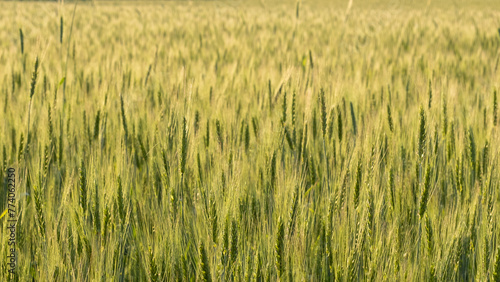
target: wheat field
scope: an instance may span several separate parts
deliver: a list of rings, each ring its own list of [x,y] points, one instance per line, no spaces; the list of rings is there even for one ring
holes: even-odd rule
[[[416,3],[409,1],[339,1],[320,3],[305,0],[298,2],[209,1],[205,2],[91,2],[41,3],[5,2],[0,4],[0,111],[0,212],[6,211],[0,219],[0,280],[29,281],[500,281],[499,168],[500,123],[497,94],[500,86],[500,6],[493,1],[451,1]],[[15,220],[15,268],[10,266],[10,220]],[[15,170],[15,198],[7,196],[11,188],[10,168]],[[13,217],[8,209],[8,203],[16,204]]]

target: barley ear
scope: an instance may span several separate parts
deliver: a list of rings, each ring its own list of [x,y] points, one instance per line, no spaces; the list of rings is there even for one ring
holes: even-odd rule
[[[200,276],[201,281],[208,282],[212,281],[212,278],[210,272],[210,267],[206,251],[203,242],[200,242],[199,250],[200,260],[201,278]]]
[[[35,207],[37,217],[37,221],[40,233],[42,237],[45,237],[45,221],[43,211],[43,206],[42,202],[43,202],[42,196],[43,192],[40,187],[34,185],[33,189],[34,193]]]
[[[20,35],[20,44],[21,54],[24,54],[24,35],[22,30],[21,28],[19,29]]]
[[[99,135],[99,128],[101,116],[101,114],[100,110],[98,110],[95,119],[94,129],[93,138],[94,140],[98,140],[97,139]]]
[[[106,205],[104,209],[103,227],[102,232],[102,245],[105,246],[107,241],[106,238],[106,237],[108,233],[108,226],[110,225],[111,215],[108,205]]]
[[[433,81],[429,80],[428,87],[429,94],[428,107],[430,110],[432,103],[432,82]]]
[[[431,261],[432,261],[433,252],[434,248],[433,239],[433,231],[431,222],[427,213],[426,212],[424,220],[425,222],[425,228],[427,240],[427,250],[430,262]]]
[[[284,91],[283,101],[282,108],[282,114],[281,123],[284,127],[285,122],[286,124],[287,114],[287,93],[288,92]]]
[[[24,137],[23,133],[21,133],[18,153],[18,163],[20,163],[22,158],[24,154]]]
[[[230,258],[232,263],[234,263],[235,262],[238,255],[238,226],[236,222],[236,220],[232,219],[231,226],[231,230],[230,249]]]
[[[357,135],[357,126],[356,119],[353,106],[352,102],[350,102],[350,110],[352,123],[353,127],[353,131],[354,135]]]
[[[294,142],[292,138],[293,138],[289,131],[287,127],[285,125],[284,130],[284,132],[285,138],[291,150],[294,150]]]
[[[243,281],[250,282],[251,280],[252,270],[253,264],[253,258],[254,258],[252,250],[250,250],[246,256],[247,258],[245,264],[245,273]]]
[[[32,76],[30,91],[30,98],[31,100],[35,92],[35,88],[38,74],[39,62],[38,55],[35,60],[34,70]]]
[[[261,282],[265,280],[263,280],[262,269],[262,261],[261,257],[260,252],[258,252],[256,262],[257,260],[256,266],[255,275],[254,277],[256,282]]]
[[[342,115],[341,112],[340,107],[337,107],[337,112],[338,130],[338,134],[339,142],[341,142],[342,141],[343,131]]]
[[[245,151],[247,151],[247,153],[250,145],[250,132],[248,123],[246,123],[245,126],[244,137]]]
[[[281,217],[279,217],[278,222],[278,229],[276,237],[275,251],[276,255],[276,268],[278,272],[279,277],[283,277],[282,276],[284,269],[284,225]]]
[[[79,175],[79,186],[80,198],[79,196],[80,202],[80,206],[82,207],[84,215],[86,213],[87,205],[87,181],[86,172],[84,164],[84,162],[82,159],[81,163]]]
[[[314,64],[311,50],[309,50],[309,54],[310,64],[311,68],[314,68]]]
[[[210,124],[209,120],[207,120],[206,131],[206,136],[204,138],[205,147],[208,148],[210,143]]]
[[[322,88],[321,90],[320,95],[320,99],[321,117],[321,123],[322,129],[323,137],[324,139],[326,135],[327,125],[327,120],[325,96],[324,90]]]
[[[301,2],[297,1],[296,8],[296,17],[298,20],[299,17],[300,7],[300,3]]]
[[[426,133],[426,118],[425,113],[423,107],[420,107],[419,114],[419,125],[418,144],[418,157],[423,159],[423,155],[425,150],[427,131]]]
[[[270,173],[270,177],[271,191],[275,191],[274,190],[276,187],[277,172],[276,171],[276,152],[273,152],[273,153],[270,164],[270,170],[269,168]]]
[[[358,161],[356,172],[356,176],[355,181],[356,179],[354,190],[354,208],[356,209],[358,206],[359,202],[360,190],[362,178],[362,174],[361,173],[362,171],[361,156]]]
[[[148,256],[149,260],[149,272],[151,280],[153,282],[159,281],[158,269],[152,248],[150,246],[149,248]]]
[[[470,161],[474,175],[475,175],[476,169],[477,169],[476,164],[476,147],[474,135],[471,127],[468,130],[468,149],[469,153]]]
[[[199,128],[200,114],[198,110],[196,110],[195,113],[194,122],[193,127],[195,136],[197,133]]]
[[[64,43],[63,42],[63,18],[61,15],[60,20],[60,44]]]
[[[218,141],[221,151],[223,151],[224,144],[223,141],[225,140],[223,140],[221,124],[219,120],[216,120],[216,130]]]
[[[494,265],[493,274],[493,281],[498,282],[500,282],[500,244],[497,248]]]
[[[393,118],[392,117],[391,109],[390,105],[387,105],[388,120],[389,128],[391,132],[394,132]]]

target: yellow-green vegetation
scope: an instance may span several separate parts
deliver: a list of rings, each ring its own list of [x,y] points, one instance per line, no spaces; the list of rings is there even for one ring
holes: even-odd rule
[[[3,3],[0,13],[0,150],[1,179],[0,215],[7,206],[7,167],[16,168],[17,254],[17,281],[301,281],[454,281],[459,280],[500,281],[499,159],[500,129],[498,102],[500,45],[498,8],[491,4],[455,2],[409,6],[407,0],[379,6],[373,2],[315,4],[309,1],[266,4],[237,2],[78,3],[10,3]],[[5,282],[8,276],[7,215],[1,218],[0,280]]]

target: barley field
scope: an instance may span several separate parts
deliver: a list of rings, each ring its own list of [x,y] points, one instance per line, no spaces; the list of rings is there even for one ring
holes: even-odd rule
[[[500,151],[499,87],[500,83],[500,3],[493,1],[334,1],[330,3],[304,0],[299,2],[232,1],[166,2],[0,2],[0,214],[0,280],[29,281],[500,281]]]

